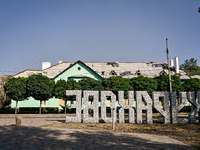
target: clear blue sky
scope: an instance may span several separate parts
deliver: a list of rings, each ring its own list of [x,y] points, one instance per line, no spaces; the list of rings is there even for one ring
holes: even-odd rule
[[[198,60],[198,65],[200,65],[200,13],[197,12],[200,5],[200,0],[108,0],[0,0],[0,75],[7,74],[15,74],[26,69],[32,69],[41,70],[42,62],[50,61],[52,65],[57,64],[59,60],[70,62],[75,62],[79,60],[86,62],[102,62],[106,61],[129,62],[167,62],[166,51],[166,38],[168,38],[169,51],[170,55],[170,59],[174,59],[175,55],[179,57],[179,63],[182,64],[185,60],[193,57]]]

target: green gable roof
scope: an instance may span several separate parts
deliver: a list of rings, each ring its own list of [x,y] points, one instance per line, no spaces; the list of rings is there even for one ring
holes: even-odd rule
[[[83,62],[79,60],[80,61],[78,61],[61,72],[53,78],[56,82],[57,81],[61,79],[65,80],[67,81],[72,79],[79,80],[83,78],[93,78],[93,79],[102,81],[103,78],[99,75],[92,69],[84,63]]]

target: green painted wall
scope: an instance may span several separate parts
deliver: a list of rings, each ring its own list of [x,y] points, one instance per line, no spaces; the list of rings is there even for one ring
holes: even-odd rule
[[[68,69],[64,72],[58,76],[56,77],[54,81],[56,82],[61,79],[68,81],[72,79],[76,80],[77,81],[81,80],[81,79],[89,77],[95,79],[95,80],[99,80],[102,81],[102,78],[99,76],[94,72],[86,66],[80,62],[77,63],[70,68]],[[74,77],[74,78],[70,76],[75,76],[77,75],[81,75],[86,77]],[[80,69],[80,70],[78,69],[79,67]],[[70,77],[72,78],[69,78]]]

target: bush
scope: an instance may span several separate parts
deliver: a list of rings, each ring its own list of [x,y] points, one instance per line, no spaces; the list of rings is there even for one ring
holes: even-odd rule
[[[39,112],[38,107],[32,108],[34,107],[30,108],[20,108],[19,110],[19,114],[38,114]],[[49,114],[58,113],[58,108],[50,108],[46,107],[48,108],[42,108],[42,114]]]
[[[14,114],[15,113],[15,109],[14,109],[9,106],[1,106],[0,109],[0,114]]]

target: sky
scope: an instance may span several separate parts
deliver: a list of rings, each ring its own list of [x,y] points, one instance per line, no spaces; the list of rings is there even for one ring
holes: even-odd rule
[[[86,62],[163,62],[167,63],[166,46],[166,38],[168,38],[168,47],[170,60],[177,56],[179,57],[179,64],[183,64],[186,59],[194,58],[197,59],[197,63],[200,67],[200,13],[197,12],[200,5],[200,0],[106,0],[0,0],[0,75],[12,75],[27,69],[42,70],[42,62],[51,62],[51,65],[58,64],[59,61],[70,62],[75,62],[79,60]]]

